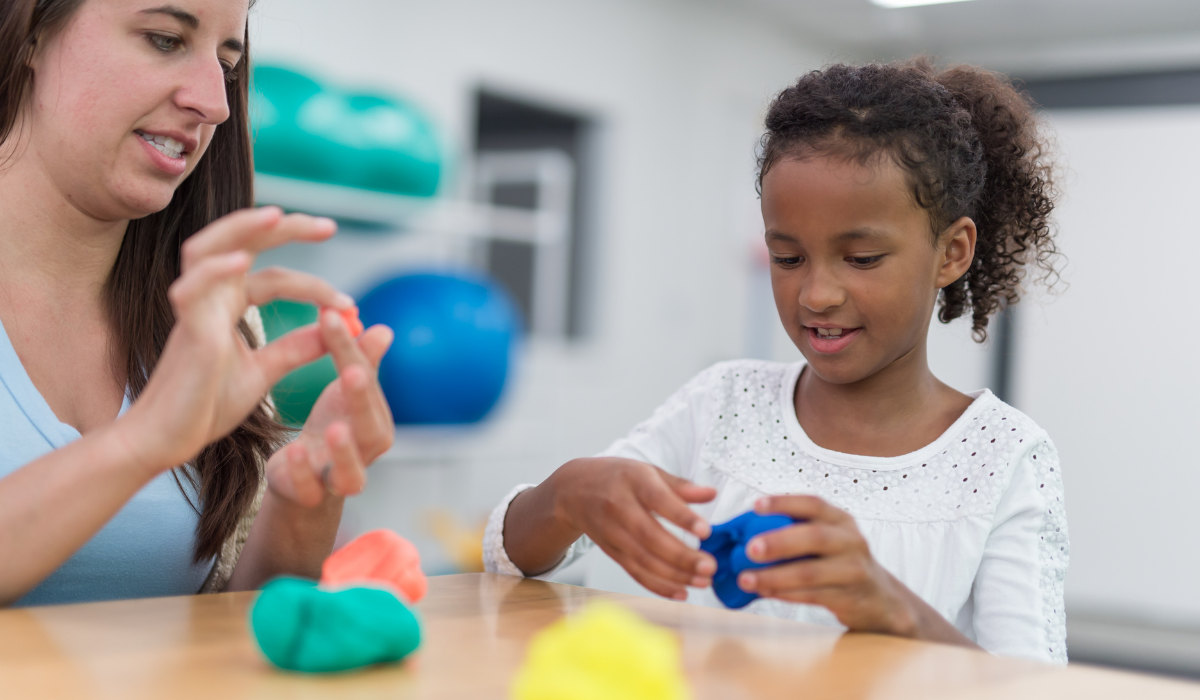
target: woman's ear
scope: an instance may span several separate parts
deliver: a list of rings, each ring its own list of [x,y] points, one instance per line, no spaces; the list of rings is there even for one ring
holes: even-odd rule
[[[977,230],[974,221],[968,217],[961,217],[950,225],[939,237],[939,254],[940,263],[936,283],[938,289],[944,288],[962,277],[969,269],[973,261],[977,237]]]

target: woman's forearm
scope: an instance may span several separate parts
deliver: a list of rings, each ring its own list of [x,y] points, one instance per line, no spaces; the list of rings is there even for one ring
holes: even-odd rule
[[[322,562],[332,551],[343,509],[344,498],[328,496],[320,506],[312,508],[299,505],[279,496],[268,489],[226,589],[231,591],[256,589],[271,578],[281,575],[292,575],[319,579]]]
[[[554,475],[540,485],[519,494],[510,502],[504,523],[504,546],[510,561],[528,576],[539,575],[551,569],[563,559],[567,550],[583,533],[563,522],[556,516],[554,497]]]
[[[124,421],[119,420],[29,463],[0,480],[0,594],[0,605],[10,604],[35,587],[71,556],[111,519],[136,493],[166,467],[148,464],[133,446],[130,430]]]

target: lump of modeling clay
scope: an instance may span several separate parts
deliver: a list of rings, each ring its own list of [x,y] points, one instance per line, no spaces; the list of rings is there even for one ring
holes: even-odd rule
[[[359,317],[359,309],[355,306],[348,309],[337,311],[353,337],[358,337],[364,330],[364,326]]]
[[[710,537],[700,542],[700,548],[712,554],[717,561],[717,570],[713,578],[713,589],[718,598],[729,608],[741,608],[758,598],[758,594],[742,590],[737,583],[738,576],[743,570],[767,567],[781,562],[755,562],[749,559],[746,553],[746,545],[756,535],[791,525],[798,521],[784,515],[761,515],[751,511],[724,523],[713,526]]]
[[[329,556],[323,564],[320,583],[327,587],[334,587],[361,584],[385,584],[393,588],[411,603],[420,602],[427,590],[427,580],[420,566],[420,558],[416,547],[407,540],[390,530],[382,529],[364,533]]]
[[[421,641],[420,624],[414,613],[390,591],[379,588],[353,588],[336,591],[321,591],[313,581],[293,578],[277,578],[264,587],[250,612],[250,627],[259,647],[270,662],[283,669],[312,673],[344,671],[374,664],[399,661],[416,649]]]
[[[592,603],[581,614],[559,620],[539,633],[530,644],[525,663],[514,680],[511,696],[516,700],[683,700],[690,697],[682,671],[679,642],[673,634],[646,622],[631,611],[610,603]]]

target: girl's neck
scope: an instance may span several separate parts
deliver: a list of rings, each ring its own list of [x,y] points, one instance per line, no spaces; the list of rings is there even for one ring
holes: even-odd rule
[[[887,457],[896,456],[915,451],[937,439],[969,406],[972,400],[938,380],[929,369],[925,345],[921,344],[868,378],[849,384],[836,384],[825,381],[806,367],[795,387],[794,404],[798,420],[810,438],[821,447],[843,453]]]
[[[58,188],[32,148],[18,147],[17,156],[7,161],[0,174],[0,245],[0,309],[10,312],[31,306],[42,306],[62,310],[72,308],[90,313],[103,307],[103,290],[119,251],[129,221],[104,221],[90,215],[73,203],[68,195]]]

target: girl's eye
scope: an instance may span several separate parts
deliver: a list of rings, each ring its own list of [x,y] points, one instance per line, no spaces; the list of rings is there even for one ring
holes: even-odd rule
[[[846,258],[850,263],[859,267],[868,267],[880,261],[885,256],[881,255],[877,255],[875,256],[869,256],[865,257],[853,256]]]
[[[165,53],[172,52],[179,48],[182,42],[180,38],[168,35],[153,33],[147,34],[148,40],[159,50]]]
[[[776,256],[772,255],[771,259],[773,263],[782,267],[794,267],[798,265],[802,262],[802,258],[798,256],[786,257]]]

